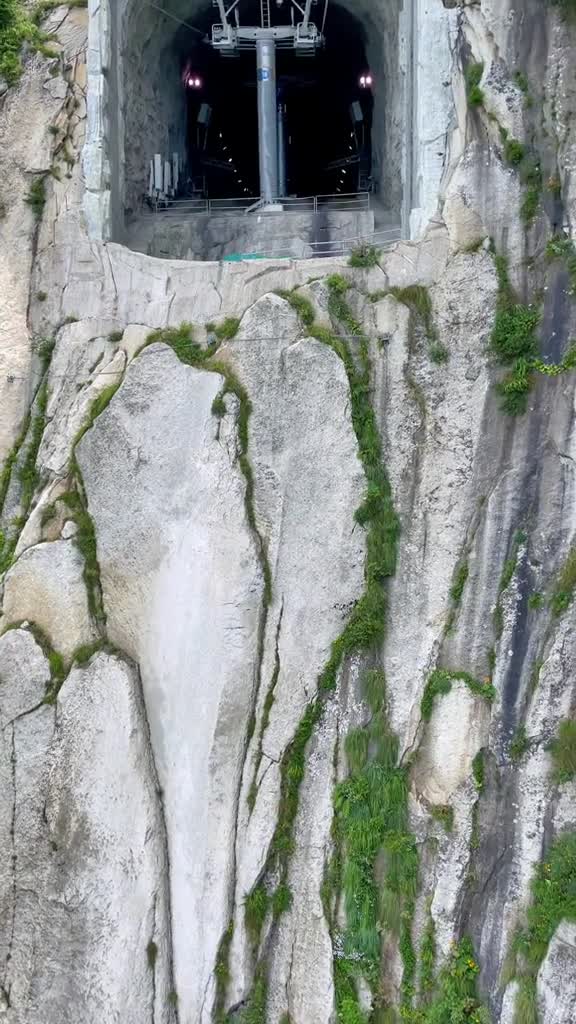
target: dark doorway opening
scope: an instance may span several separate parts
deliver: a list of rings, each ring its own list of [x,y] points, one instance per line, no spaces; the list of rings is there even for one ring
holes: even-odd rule
[[[278,98],[284,112],[286,148],[286,195],[308,196],[352,193],[371,189],[372,157],[371,143],[373,100],[370,84],[361,84],[371,73],[367,63],[363,25],[347,11],[330,2],[324,30],[326,45],[313,56],[301,57],[293,49],[277,50]],[[217,13],[212,7],[192,23],[206,34],[206,42],[183,27],[177,34],[175,44],[180,59],[182,86],[186,93],[188,174],[186,187],[209,198],[258,197],[259,191],[256,74],[256,58],[254,50],[242,51],[235,57],[222,56],[207,42]],[[260,0],[243,1],[242,24],[260,24]],[[288,23],[288,4],[274,11],[274,24]]]

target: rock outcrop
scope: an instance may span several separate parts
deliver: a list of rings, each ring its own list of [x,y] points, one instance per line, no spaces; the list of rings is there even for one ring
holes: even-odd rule
[[[423,237],[392,246],[364,269],[338,259],[224,264],[154,259],[88,233],[109,216],[106,155],[92,128],[103,114],[102,52],[87,48],[87,12],[49,5],[47,26],[58,32],[59,56],[27,55],[21,83],[0,91],[2,202],[0,357],[0,569],[2,573],[0,663],[0,1016],[8,1024],[223,1024],[389,1024],[400,1017],[421,1024],[466,1019],[504,1024],[569,1024],[575,1016],[576,728],[575,394],[574,81],[575,30],[555,3],[444,3],[451,16],[432,19],[427,31],[454,64],[437,112],[442,149],[435,150],[436,122],[428,124],[429,171],[412,216]],[[39,180],[44,199],[35,221],[32,187]],[[439,202],[429,224],[430,189]],[[103,12],[90,3],[92,29]]]

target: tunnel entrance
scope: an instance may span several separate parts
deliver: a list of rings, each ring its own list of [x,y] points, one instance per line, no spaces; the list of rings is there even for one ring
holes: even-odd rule
[[[326,21],[322,23],[325,44],[304,57],[291,46],[276,49],[276,69],[278,116],[282,145],[279,196],[340,195],[373,189],[371,137],[373,97],[362,24],[344,8],[331,3],[325,6]],[[236,56],[225,56],[209,44],[215,9],[208,8],[193,21],[193,26],[204,33],[204,38],[182,25],[174,40],[186,102],[186,160],[189,189],[208,198],[258,196],[262,192],[259,169],[257,94],[257,63],[254,49],[238,50]],[[243,0],[241,11],[242,23],[260,24],[261,0]],[[284,3],[274,11],[273,22],[275,26],[290,26],[290,4]]]
[[[406,132],[406,78],[400,66],[405,54],[407,0],[149,0],[97,0],[100,20],[110,33],[110,63],[97,84],[104,117],[94,106],[95,138],[86,145],[88,171],[99,181],[110,169],[110,193],[87,190],[86,215],[102,225],[109,238],[150,254],[178,258],[221,258],[231,252],[290,247],[293,255],[327,238],[348,240],[367,237],[375,228],[400,230],[407,147],[412,136]],[[267,214],[276,203],[286,219],[255,239],[232,239],[232,226],[182,222],[184,215],[231,212],[231,204],[253,206],[264,194],[261,160],[261,48],[257,59],[254,37],[246,41],[252,23],[259,31],[265,20],[276,41],[275,128],[280,141],[270,148],[279,153],[278,191],[266,195]],[[232,56],[214,47],[223,10],[238,33]],[[300,47],[305,11],[309,11],[313,45]],[[313,214],[298,224],[294,217],[306,210]],[[352,210],[344,196],[360,197]],[[225,250],[217,241],[230,234]]]

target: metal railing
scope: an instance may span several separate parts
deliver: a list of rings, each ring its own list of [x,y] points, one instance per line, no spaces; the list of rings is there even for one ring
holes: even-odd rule
[[[149,210],[154,214],[160,214],[175,217],[184,217],[190,215],[215,215],[238,216],[253,213],[263,214],[284,213],[318,213],[319,211],[358,212],[370,210],[370,195],[367,191],[358,193],[325,195],[304,197],[284,197],[273,200],[272,204],[267,204],[258,197],[222,199],[210,199],[190,197],[181,199],[161,199],[153,201],[149,204]]]
[[[381,250],[393,245],[402,240],[402,234],[400,226],[391,228],[385,229],[366,235],[342,239],[295,243],[287,246],[230,255],[225,257],[223,261],[235,261],[269,259],[306,259],[347,256],[354,250],[363,246],[370,246]]]

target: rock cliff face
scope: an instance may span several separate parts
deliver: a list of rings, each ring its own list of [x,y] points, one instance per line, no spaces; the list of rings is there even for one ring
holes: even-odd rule
[[[0,564],[2,575],[0,678],[0,1017],[7,1024],[211,1024],[445,1024],[467,1020],[500,1024],[569,1024],[576,1016],[576,666],[575,334],[576,324],[574,24],[562,18],[571,5],[486,0],[446,3],[454,17],[442,46],[453,54],[448,142],[437,213],[419,240],[399,243],[363,269],[338,259],[227,264],[159,260],[87,237],[84,183],[78,158],[86,139],[87,17],[80,7],[48,6],[46,27],[58,32],[59,57],[27,56],[22,78],[0,98],[0,302]]]

